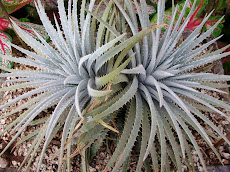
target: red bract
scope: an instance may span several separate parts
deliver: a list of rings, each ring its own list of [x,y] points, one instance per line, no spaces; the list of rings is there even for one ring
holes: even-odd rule
[[[5,31],[5,30],[10,28],[10,24],[6,19],[2,18],[0,18],[0,29],[1,31]]]
[[[33,37],[33,38],[38,39],[38,38],[34,32],[35,31],[47,41],[49,40],[49,37],[45,29],[42,25],[35,24],[26,22],[23,22],[15,21],[18,26],[28,34]]]
[[[5,43],[5,39],[8,39],[10,42],[10,38],[7,36],[5,35],[7,34],[1,33],[0,34],[0,48],[1,46],[0,52],[5,55],[7,54],[7,53],[6,49],[10,51],[8,52],[11,52],[11,50],[10,46]]]
[[[9,36],[6,33],[0,32],[0,53],[4,55],[10,55],[12,52],[11,47],[10,43],[11,45],[11,40]],[[0,58],[0,66],[2,66],[8,68],[12,68],[13,63],[6,59],[4,59]]]
[[[199,5],[196,9],[192,16],[191,17],[191,18],[188,24],[187,25],[186,30],[192,30],[192,32],[195,28],[195,27],[199,26],[202,21],[202,18],[199,18],[195,19],[199,11],[203,6],[202,5],[204,1],[205,0],[201,1]],[[192,5],[193,4],[189,3],[191,9],[192,6]]]
[[[187,25],[186,30],[189,30],[194,31],[196,27],[200,25],[203,19],[202,17],[196,18],[198,14],[198,13],[201,9],[203,6],[204,1],[205,0],[201,1],[199,5],[196,9],[192,16],[191,17],[191,18]],[[212,20],[208,20],[206,23],[206,25],[212,26],[213,24],[217,22],[217,20],[211,21]],[[192,6],[192,5],[193,4],[189,3],[191,9]]]
[[[20,28],[28,33],[34,37],[36,37],[36,36],[32,30],[25,28],[19,25]]]
[[[49,38],[46,31],[45,30],[43,26],[31,23],[25,22],[20,22],[16,20],[18,19],[12,18],[20,28],[29,34],[36,39],[37,39],[37,37],[33,30],[35,30],[37,32],[46,40]],[[10,24],[6,19],[2,18],[0,18],[0,29],[1,31],[5,31],[7,29],[12,29],[11,25]]]

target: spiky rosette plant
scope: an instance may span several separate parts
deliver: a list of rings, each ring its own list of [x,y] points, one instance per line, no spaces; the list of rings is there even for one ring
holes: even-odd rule
[[[181,42],[182,35],[194,11],[196,1],[195,0],[186,19],[182,22],[188,1],[186,1],[184,6],[177,21],[174,21],[177,13],[177,7],[174,9],[172,19],[165,32],[162,32],[160,28],[153,30],[139,42],[129,51],[129,55],[135,53],[134,57],[126,69],[117,78],[124,76],[128,77],[129,81],[126,87],[120,92],[101,106],[84,115],[89,116],[93,118],[79,130],[83,133],[92,132],[97,120],[103,119],[107,119],[110,114],[115,112],[120,108],[127,104],[127,111],[124,115],[126,119],[123,131],[116,148],[104,171],[108,171],[112,166],[112,171],[116,172],[129,156],[139,134],[141,139],[140,153],[136,171],[141,171],[142,165],[146,158],[150,155],[152,160],[154,171],[170,171],[169,158],[178,171],[182,171],[182,161],[192,170],[194,170],[194,164],[192,158],[192,150],[196,151],[204,170],[206,171],[205,163],[200,149],[191,131],[191,129],[197,132],[207,143],[219,159],[221,159],[204,128],[200,124],[196,118],[203,120],[207,124],[229,144],[229,140],[222,133],[201,111],[215,112],[225,117],[227,116],[218,108],[230,110],[230,106],[224,102],[197,90],[202,89],[225,93],[217,88],[224,86],[229,86],[217,82],[230,80],[230,76],[220,75],[196,71],[203,66],[230,54],[230,52],[222,53],[227,47],[211,52],[201,53],[208,47],[221,37],[219,37],[204,44],[199,46],[207,37],[211,35],[216,26],[221,22],[222,18],[212,27],[207,31],[201,34],[201,30],[211,14],[204,18],[202,22],[185,40]],[[117,0],[113,0],[120,12],[120,19],[117,23],[117,28],[122,28],[121,31],[126,30],[130,31],[132,35],[137,35],[139,31],[150,27],[150,24],[146,1],[140,0],[140,6],[137,1],[124,0],[124,6]],[[165,4],[164,0],[158,1],[158,17],[156,25],[163,25],[163,20]],[[105,63],[108,59],[101,59],[99,66]],[[81,139],[85,141],[89,134],[84,134]],[[134,3],[138,14],[136,15],[133,5]]]
[[[1,106],[0,110],[12,105],[25,98],[30,98],[27,102],[1,117],[5,118],[22,110],[25,110],[19,117],[6,127],[6,128],[1,134],[8,132],[15,133],[11,140],[1,153],[1,156],[29,125],[41,124],[41,128],[24,138],[20,143],[36,136],[33,143],[24,160],[21,167],[28,161],[27,171],[39,147],[43,145],[37,169],[39,171],[47,147],[58,131],[62,129],[61,149],[57,154],[59,157],[59,171],[63,161],[64,149],[67,149],[66,157],[70,157],[71,153],[71,144],[67,144],[67,138],[71,140],[72,136],[76,130],[75,126],[85,122],[83,108],[87,107],[93,108],[95,102],[101,102],[106,99],[115,92],[109,88],[113,80],[113,84],[128,81],[125,77],[118,81],[114,80],[128,64],[133,56],[123,61],[126,56],[126,52],[130,49],[152,29],[148,28],[130,38],[125,40],[127,34],[120,34],[114,29],[115,21],[115,7],[111,1],[107,7],[102,18],[107,21],[109,15],[112,14],[109,24],[97,22],[96,19],[91,16],[90,12],[93,8],[94,0],[90,1],[89,8],[86,9],[86,0],[82,1],[80,12],[77,11],[77,0],[69,0],[68,5],[68,12],[66,13],[63,0],[58,0],[58,6],[61,24],[59,25],[55,17],[55,28],[50,22],[40,1],[36,2],[36,7],[41,20],[54,45],[49,45],[35,30],[34,32],[40,41],[37,40],[30,36],[14,23],[15,29],[21,37],[34,51],[25,50],[16,45],[11,45],[31,58],[2,56],[4,58],[11,61],[36,68],[38,70],[21,70],[0,68],[11,73],[1,73],[0,77],[8,77],[7,83],[12,83],[12,85],[1,89],[0,91],[12,90],[22,88],[31,88],[31,90],[23,94]],[[41,112],[51,107],[54,107],[52,114],[42,119],[35,120]],[[97,120],[100,126],[110,128],[103,120]],[[66,166],[70,171],[70,158]],[[106,63],[100,64],[103,59],[107,59]],[[121,61],[125,62],[120,65]],[[94,130],[98,130],[95,126]],[[89,11],[86,15],[86,10]]]

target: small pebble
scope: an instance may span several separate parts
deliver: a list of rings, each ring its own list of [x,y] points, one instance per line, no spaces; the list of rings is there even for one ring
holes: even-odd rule
[[[12,163],[15,167],[17,164],[17,162],[16,161],[12,161]]]
[[[0,158],[0,168],[6,168],[8,164],[8,161],[2,158]]]
[[[224,165],[229,165],[230,164],[230,160],[228,160],[225,159],[223,160],[222,161]]]
[[[229,160],[230,158],[230,154],[228,153],[224,153],[223,151],[222,155],[225,159]]]
[[[1,119],[0,122],[1,125],[4,125],[5,123],[5,119]]]

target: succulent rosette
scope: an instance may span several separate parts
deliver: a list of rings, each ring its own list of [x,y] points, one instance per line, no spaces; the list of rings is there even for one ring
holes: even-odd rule
[[[25,111],[3,131],[2,134],[8,131],[12,133],[16,133],[9,143],[1,153],[1,156],[17,138],[36,118],[41,112],[51,107],[54,107],[52,114],[42,120],[42,126],[38,132],[31,133],[30,137],[36,137],[30,150],[22,166],[30,156],[27,168],[31,163],[39,146],[45,140],[40,157],[38,168],[39,170],[47,147],[58,131],[62,128],[63,130],[60,154],[60,165],[63,159],[64,145],[67,140],[67,136],[70,140],[75,125],[84,118],[82,111],[95,98],[102,99],[113,92],[105,86],[114,79],[127,65],[131,58],[122,65],[117,65],[118,69],[113,69],[113,65],[111,62],[102,65],[100,70],[96,70],[98,62],[97,61],[99,57],[111,58],[120,54],[118,59],[123,59],[126,55],[123,51],[126,47],[127,41],[120,46],[121,40],[125,38],[126,34],[118,35],[115,29],[111,27],[107,29],[103,24],[98,24],[95,18],[92,18],[90,13],[85,14],[85,10],[92,10],[95,1],[90,2],[88,9],[86,9],[86,1],[82,1],[81,10],[77,11],[77,1],[68,1],[68,11],[66,15],[64,4],[63,0],[57,0],[61,23],[60,25],[55,17],[55,27],[51,24],[40,1],[36,3],[36,7],[41,20],[49,36],[52,41],[52,45],[47,43],[45,39],[35,30],[33,31],[37,39],[32,35],[22,29],[18,24],[13,21],[15,30],[29,47],[31,47],[34,51],[27,50],[12,44],[12,46],[32,58],[19,57],[17,58],[5,55],[1,55],[2,58],[19,64],[31,66],[31,70],[8,69],[4,67],[0,68],[10,73],[1,73],[0,77],[7,77],[6,82],[11,85],[0,89],[1,91],[12,90],[22,88],[31,88],[31,90],[6,103],[0,107],[1,110],[26,98],[33,97],[21,106],[8,113],[3,116],[6,117],[22,110]],[[138,36],[132,38],[132,46],[142,38],[134,39]],[[80,13],[80,20],[78,20],[78,12]],[[147,34],[145,30],[141,35]],[[104,35],[108,36],[104,41]],[[68,153],[71,152],[69,146]]]
[[[205,163],[200,149],[191,131],[193,130],[200,134],[220,160],[221,159],[204,128],[199,123],[198,118],[206,123],[230,145],[230,142],[218,128],[202,113],[204,110],[226,116],[219,108],[230,110],[230,106],[226,103],[204,93],[198,90],[202,89],[225,93],[218,88],[228,86],[217,82],[230,80],[230,76],[201,72],[196,69],[230,54],[230,52],[223,53],[228,47],[202,54],[204,50],[221,37],[216,38],[199,46],[214,30],[217,25],[221,22],[222,18],[206,32],[201,33],[202,28],[211,14],[207,15],[200,24],[188,37],[181,41],[182,35],[194,12],[196,0],[182,24],[182,19],[186,10],[188,0],[186,1],[179,17],[176,22],[177,6],[173,11],[172,17],[166,31],[162,32],[165,4],[164,0],[158,1],[157,18],[157,23],[151,25],[146,0],[126,0],[121,2],[117,0],[105,1],[107,5],[101,17],[99,11],[100,5],[93,11],[95,0],[91,1],[87,8],[86,0],[82,1],[80,11],[77,11],[77,0],[68,2],[68,10],[66,15],[63,0],[58,0],[58,6],[61,24],[55,19],[55,28],[50,22],[39,0],[36,6],[41,20],[54,45],[49,45],[38,33],[34,32],[40,41],[36,40],[26,33],[16,24],[13,25],[22,38],[35,52],[28,51],[17,46],[12,46],[33,58],[15,58],[7,56],[1,56],[5,59],[37,68],[37,70],[25,71],[20,71],[13,69],[6,69],[11,73],[2,73],[0,77],[10,77],[6,82],[15,83],[14,85],[1,89],[1,91],[27,87],[34,89],[1,106],[0,109],[7,107],[25,98],[33,96],[29,101],[6,115],[6,117],[25,108],[27,110],[8,126],[5,131],[17,132],[3,152],[8,148],[31,122],[44,110],[50,107],[54,107],[54,112],[50,115],[37,133],[33,143],[24,162],[30,157],[27,167],[29,167],[41,143],[45,140],[40,157],[37,171],[39,171],[44,154],[48,145],[60,129],[62,129],[61,147],[58,153],[59,157],[59,172],[63,167],[70,171],[70,158],[78,154],[82,154],[82,171],[88,171],[87,151],[92,145],[99,148],[109,130],[117,132],[115,123],[119,110],[124,107],[121,120],[125,119],[124,125],[115,150],[104,171],[112,170],[116,172],[127,160],[138,137],[140,138],[139,155],[136,171],[140,171],[147,157],[151,157],[154,171],[169,171],[172,167],[182,172],[182,161],[191,169],[195,169],[192,159],[192,150],[196,151],[205,170]],[[71,145],[77,143],[77,149],[73,152]],[[65,158],[67,165],[61,166]]]
[[[121,73],[129,78],[129,82],[122,92],[109,101],[111,104],[106,110],[100,113],[97,111],[86,114],[86,116],[94,114],[91,124],[97,120],[102,119],[114,112],[120,107],[127,105],[127,110],[125,114],[126,120],[123,131],[116,148],[105,170],[112,168],[114,172],[124,163],[129,156],[138,136],[141,137],[139,160],[137,166],[136,171],[140,171],[146,158],[150,155],[153,165],[154,171],[166,171],[170,169],[168,159],[171,159],[173,165],[177,170],[182,171],[182,160],[192,170],[194,166],[192,159],[191,150],[197,151],[201,164],[206,172],[206,166],[201,151],[192,133],[191,129],[200,134],[220,160],[220,156],[213,145],[208,134],[198,121],[197,118],[201,119],[207,124],[229,144],[230,142],[214,124],[202,113],[203,111],[214,112],[226,117],[226,115],[219,108],[229,110],[230,106],[226,103],[206,94],[199,89],[210,90],[221,94],[225,92],[217,88],[229,86],[217,82],[230,80],[229,76],[215,74],[202,72],[202,66],[206,65],[216,60],[218,60],[230,54],[230,52],[223,53],[229,46],[212,52],[201,53],[208,47],[221,37],[221,36],[199,46],[198,45],[211,35],[214,30],[221,21],[223,17],[205,32],[201,33],[201,29],[210,17],[212,13],[208,14],[197,28],[186,38],[182,41],[184,31],[194,12],[196,2],[195,0],[189,12],[183,22],[182,21],[184,15],[187,9],[187,0],[184,5],[177,20],[175,21],[178,9],[176,5],[170,22],[167,26],[167,30],[163,31],[160,27],[152,31],[139,42],[129,51],[130,55],[134,53],[136,54],[126,69],[124,69]],[[123,26],[127,26],[126,30],[130,31],[131,36],[139,33],[139,31],[151,27],[146,1],[143,0],[125,1],[123,6],[118,0],[113,0],[120,12],[123,23],[118,23]],[[157,17],[157,22],[153,25],[162,26],[165,9],[165,1],[163,0],[158,2]],[[134,10],[137,9],[137,16]]]

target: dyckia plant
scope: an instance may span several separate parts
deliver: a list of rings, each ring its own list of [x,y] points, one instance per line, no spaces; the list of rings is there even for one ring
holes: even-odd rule
[[[176,22],[175,17],[177,14],[178,7],[176,7],[166,31],[162,32],[161,28],[152,31],[139,42],[129,51],[130,55],[136,53],[130,64],[121,73],[116,79],[124,75],[128,77],[129,81],[126,87],[114,97],[101,106],[84,115],[92,117],[89,122],[84,124],[80,130],[84,133],[92,130],[95,125],[97,120],[105,119],[120,107],[127,105],[126,120],[123,131],[116,148],[104,171],[111,169],[116,172],[119,168],[126,160],[130,154],[139,134],[141,138],[140,153],[136,171],[141,171],[142,166],[145,159],[150,156],[152,160],[154,171],[170,171],[169,158],[177,171],[182,171],[182,161],[193,171],[194,167],[191,150],[195,150],[205,171],[206,171],[205,163],[200,149],[190,129],[192,129],[201,135],[219,159],[221,159],[204,128],[198,122],[197,117],[205,122],[229,144],[229,141],[220,131],[202,112],[203,110],[214,112],[226,117],[226,115],[217,108],[223,108],[230,111],[230,106],[223,102],[198,90],[202,89],[225,93],[217,88],[224,86],[217,82],[230,80],[230,76],[218,75],[210,73],[196,73],[197,69],[207,64],[226,56],[230,54],[230,52],[222,53],[227,47],[211,52],[201,53],[208,47],[221,37],[219,37],[202,45],[198,46],[205,39],[210,36],[222,19],[216,22],[208,31],[201,33],[202,28],[212,14],[208,14],[201,23],[182,43],[179,41],[188,23],[194,12],[196,0],[193,4],[189,13],[181,25],[182,19],[186,11],[188,0],[187,0]],[[117,0],[113,0],[120,12],[121,18],[117,24],[124,26],[121,31],[126,30],[130,31],[132,35],[136,35],[141,30],[143,30],[151,26],[150,24],[146,1],[140,0],[140,6],[137,1],[125,0],[123,5]],[[161,0],[158,3],[158,10],[157,25],[163,24],[165,1]],[[133,4],[135,4],[138,13],[136,16]],[[82,140],[88,138],[86,134],[82,136]],[[102,59],[101,62],[103,65],[106,59]]]
[[[9,147],[28,125],[45,109],[55,106],[53,113],[47,119],[42,128],[37,132],[30,135],[37,135],[22,166],[29,157],[28,168],[40,145],[45,139],[37,171],[39,171],[43,156],[48,145],[59,129],[63,127],[61,147],[58,153],[59,157],[59,172],[64,158],[67,163],[66,168],[70,172],[70,158],[77,154],[82,154],[82,171],[87,171],[88,166],[87,155],[88,148],[102,142],[109,130],[117,132],[116,127],[110,126],[110,121],[114,122],[120,108],[125,107],[122,112],[125,122],[123,130],[113,154],[104,171],[117,171],[127,159],[130,154],[138,136],[141,138],[140,150],[136,171],[141,171],[143,163],[147,157],[151,157],[154,171],[170,171],[170,167],[182,172],[182,161],[191,169],[194,169],[191,150],[196,151],[205,170],[205,163],[198,145],[190,129],[197,131],[209,145],[220,160],[220,157],[205,130],[196,119],[197,116],[206,123],[229,144],[228,140],[212,122],[199,109],[215,112],[225,116],[217,107],[230,110],[230,105],[197,90],[204,89],[224,93],[216,88],[220,86],[217,82],[230,80],[230,76],[218,75],[207,73],[197,73],[196,69],[230,54],[222,52],[228,47],[201,55],[201,52],[215,42],[219,37],[198,47],[198,45],[210,35],[221,20],[204,33],[200,33],[203,26],[211,15],[210,13],[201,23],[182,43],[179,41],[194,11],[196,0],[181,26],[182,19],[186,10],[187,0],[178,19],[174,22],[177,11],[177,6],[165,33],[158,27],[163,25],[164,10],[165,0],[158,1],[158,16],[155,31],[150,23],[146,1],[129,0],[121,1],[117,0],[105,1],[107,6],[102,16],[98,15],[100,6],[93,12],[94,1],[91,0],[87,10],[85,0],[82,1],[81,10],[77,12],[77,0],[68,2],[68,14],[65,13],[63,0],[58,0],[58,5],[62,30],[56,20],[56,29],[51,25],[39,0],[37,9],[41,19],[55,47],[49,46],[42,37],[36,34],[41,41],[37,41],[29,36],[15,24],[15,28],[23,40],[36,52],[31,52],[14,45],[13,46],[34,59],[6,57],[3,58],[19,63],[37,67],[38,71],[29,71],[7,70],[12,73],[5,73],[0,75],[2,77],[18,77],[5,81],[16,84],[2,89],[1,91],[27,87],[34,88],[30,91],[12,100],[0,107],[2,109],[15,103],[20,100],[36,94],[31,100],[9,113],[5,117],[28,107],[20,117],[7,127],[5,131],[17,132],[3,152]],[[77,144],[77,149],[72,153],[70,144]],[[169,158],[174,166],[169,164]]]
[[[7,126],[3,133],[10,131],[11,134],[16,133],[8,144],[1,153],[1,156],[23,131],[26,127],[30,125],[41,112],[47,108],[54,107],[53,113],[42,120],[43,124],[39,131],[35,131],[23,140],[36,136],[32,145],[21,167],[25,164],[26,160],[30,158],[28,162],[27,171],[37,151],[43,140],[45,140],[40,157],[37,169],[39,171],[45,151],[52,139],[59,130],[63,127],[60,152],[58,152],[59,158],[59,171],[62,165],[64,149],[67,148],[67,157],[71,156],[71,144],[66,143],[67,139],[71,139],[76,125],[88,120],[84,117],[84,109],[89,103],[94,102],[90,106],[92,109],[95,101],[99,102],[110,97],[115,91],[110,89],[111,84],[115,85],[128,80],[124,77],[120,81],[112,80],[127,66],[134,54],[127,59],[125,59],[127,52],[151,30],[149,28],[126,40],[126,34],[119,34],[114,27],[116,19],[114,4],[110,2],[108,8],[103,16],[104,19],[108,18],[108,11],[113,10],[113,16],[111,16],[109,24],[102,23],[98,25],[96,19],[91,17],[90,12],[86,14],[86,1],[83,0],[80,12],[77,11],[77,0],[68,2],[68,13],[66,14],[63,0],[58,0],[58,7],[60,16],[61,24],[59,25],[55,17],[55,29],[49,20],[40,1],[36,2],[36,7],[41,20],[45,28],[53,43],[53,46],[49,45],[35,30],[34,32],[39,40],[35,39],[23,30],[13,21],[15,29],[23,40],[35,51],[33,52],[23,49],[16,45],[11,45],[32,58],[1,56],[5,59],[25,65],[37,68],[37,70],[25,70],[7,69],[1,66],[0,69],[11,72],[9,73],[1,73],[0,77],[10,77],[6,82],[13,83],[12,85],[1,89],[0,91],[11,90],[22,88],[32,88],[32,90],[27,92],[8,102],[0,107],[1,110],[25,98],[32,97],[29,101],[13,110],[9,113],[4,115],[5,118],[24,109],[24,112],[17,119]],[[95,1],[91,0],[87,11],[92,11]],[[111,128],[102,120],[98,120],[100,126]],[[68,158],[68,163],[67,167],[70,171],[70,162]],[[105,58],[107,63],[101,63]],[[104,27],[108,24],[108,28]],[[121,60],[123,62],[120,66]]]

